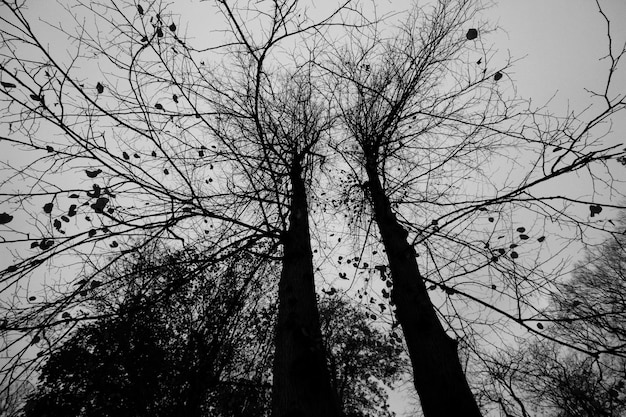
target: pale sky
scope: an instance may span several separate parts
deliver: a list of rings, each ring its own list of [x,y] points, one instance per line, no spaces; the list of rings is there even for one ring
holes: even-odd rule
[[[606,24],[600,15],[595,0],[492,0],[494,4],[480,15],[491,25],[497,25],[499,29],[484,39],[486,45],[498,50],[504,59],[509,52],[514,59],[523,59],[516,63],[509,76],[515,81],[521,95],[543,102],[559,91],[560,104],[567,104],[567,98],[576,109],[576,101],[588,99],[588,94],[584,92],[584,87],[600,86],[608,63],[600,60],[607,52]],[[215,28],[214,21],[215,6],[212,1],[192,0],[179,0],[171,3],[170,10],[181,13],[180,27],[185,27],[188,22],[194,33],[198,27],[208,32]],[[615,52],[626,40],[626,0],[599,0],[612,24],[613,44]],[[58,7],[52,0],[29,0],[31,13],[51,22],[58,22],[62,17],[57,15]],[[375,1],[380,14],[391,11],[399,12],[408,8],[410,3],[403,0]],[[310,4],[309,15],[322,15],[330,9],[327,5],[337,3],[324,0],[303,1]],[[626,91],[626,71],[622,71],[621,77],[617,80],[621,91]],[[428,4],[433,0],[421,0],[417,4]]]
[[[498,0],[493,8],[488,11],[488,16],[499,24],[506,32],[499,37],[502,43],[495,46],[510,50],[514,57],[527,57],[515,65],[513,77],[523,95],[543,100],[550,97],[557,89],[564,100],[568,97],[574,100],[585,99],[587,96],[582,87],[596,87],[601,85],[608,62],[598,60],[607,54],[606,24],[599,13],[595,0]],[[599,2],[612,22],[613,42],[615,52],[626,42],[626,2],[619,0],[603,0]],[[626,92],[626,71],[622,71],[619,81],[619,91]]]

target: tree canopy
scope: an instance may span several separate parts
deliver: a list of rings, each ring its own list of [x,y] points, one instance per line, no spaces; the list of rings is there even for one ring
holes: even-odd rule
[[[614,22],[597,1],[597,19],[606,25],[605,69],[583,112],[557,112],[517,94],[513,59],[501,55],[489,37],[496,29],[482,20],[483,4],[477,0],[441,0],[409,6],[399,14],[379,15],[373,4],[347,0],[319,10],[300,0],[193,2],[187,6],[130,0],[58,2],[59,18],[41,18],[32,0],[2,0],[0,7],[0,149],[12,156],[1,164],[0,194],[2,351],[8,353],[0,374],[4,388],[37,370],[71,365],[55,353],[59,347],[83,355],[91,337],[98,341],[111,332],[139,338],[142,348],[155,354],[141,358],[159,361],[174,351],[159,344],[177,329],[168,318],[166,300],[189,297],[181,306],[213,328],[198,337],[191,352],[201,349],[189,371],[208,383],[214,361],[204,336],[227,335],[237,319],[252,326],[234,294],[246,295],[247,306],[255,306],[268,296],[259,290],[252,299],[236,283],[264,275],[274,286],[276,318],[263,322],[265,335],[273,334],[271,415],[342,416],[347,404],[362,411],[366,391],[382,398],[373,381],[359,376],[369,355],[348,343],[338,351],[333,334],[358,340],[372,333],[367,320],[390,336],[375,337],[375,351],[399,354],[398,344],[405,346],[411,366],[411,378],[425,416],[481,415],[488,405],[477,400],[470,370],[523,332],[567,346],[584,355],[623,357],[620,339],[606,339],[606,331],[616,332],[619,322],[592,291],[576,293],[596,271],[582,271],[573,287],[567,287],[569,252],[580,249],[580,243],[616,232],[612,226],[624,207],[618,172],[626,163],[626,150],[614,141],[610,127],[626,106],[619,80],[626,45],[614,43]],[[227,281],[228,295],[215,306],[187,287],[207,270]],[[114,270],[130,264],[140,269],[146,250],[165,259],[128,290]],[[544,301],[561,289],[571,297],[553,298],[553,304],[580,316],[578,338],[546,328],[548,323],[569,323],[573,318],[556,314]],[[349,322],[342,304],[321,308],[320,293],[351,298],[367,312]],[[189,391],[188,407],[201,407],[204,384]],[[183,268],[170,269],[170,251],[190,257]],[[136,400],[154,405],[161,398],[157,390]],[[328,331],[332,322],[343,332]],[[209,24],[193,14],[211,17]]]

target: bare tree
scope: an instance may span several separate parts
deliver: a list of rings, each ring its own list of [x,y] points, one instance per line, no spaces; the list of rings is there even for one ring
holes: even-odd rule
[[[482,385],[476,385],[478,397],[490,408],[508,417],[553,416],[622,416],[626,410],[626,396],[624,392],[624,359],[608,355],[591,356],[565,348],[555,342],[535,339],[509,351],[504,351],[495,356],[481,355],[484,362]]]
[[[0,12],[2,121],[2,143],[15,156],[2,166],[0,222],[3,234],[3,258],[11,260],[2,272],[5,351],[13,350],[4,377],[15,380],[20,366],[40,363],[33,347],[48,349],[64,336],[59,326],[90,318],[79,313],[81,301],[114,284],[99,276],[106,266],[153,242],[196,248],[211,266],[246,250],[282,262],[274,371],[273,415],[341,415],[341,409],[328,372],[317,307],[311,234],[328,245],[333,234],[311,224],[311,220],[349,227],[365,236],[349,264],[382,280],[368,288],[381,296],[380,314],[402,327],[412,364],[415,384],[425,416],[477,415],[481,414],[464,375],[466,356],[459,358],[458,346],[475,349],[510,331],[511,323],[540,335],[537,321],[548,317],[535,301],[549,293],[562,274],[558,261],[563,250],[592,231],[603,231],[602,209],[624,208],[610,199],[617,193],[610,166],[626,160],[623,150],[604,141],[605,125],[626,103],[613,84],[624,49],[615,49],[610,36],[605,87],[593,96],[601,103],[586,113],[557,117],[516,97],[508,71],[513,62],[495,65],[494,51],[486,43],[489,28],[477,21],[480,4],[472,0],[439,0],[424,9],[414,8],[403,24],[392,30],[383,19],[367,19],[357,3],[347,2],[315,20],[298,0],[262,2],[220,0],[208,7],[218,18],[213,33],[198,35],[160,4],[125,0],[96,3],[79,1],[65,11],[75,21],[62,23],[43,35],[26,2],[3,0]],[[591,184],[587,195],[549,191],[566,180],[583,178]],[[557,229],[565,231],[562,246],[549,252],[545,242]],[[63,51],[45,41],[48,33],[62,36]],[[314,211],[327,201],[339,212],[327,216]],[[372,246],[372,262],[363,261],[366,245]],[[349,212],[366,227],[359,231],[348,217]],[[373,254],[384,249],[386,260]]]
[[[626,360],[624,327],[626,311],[624,300],[626,274],[624,245],[625,241],[624,220],[622,215],[612,234],[597,246],[590,245],[574,270],[570,279],[558,285],[541,326],[545,326],[545,332],[552,340],[532,338],[519,346],[493,355],[482,355],[484,376],[480,394],[489,402],[496,405],[510,416],[528,416],[540,413],[553,416],[618,416],[626,413]]]
[[[593,136],[603,136],[601,125],[626,107],[625,95],[613,91],[612,80],[625,48],[614,50],[609,38],[608,71],[604,90],[596,95],[604,104],[585,120],[571,114],[559,119],[511,95],[506,74],[512,63],[495,66],[482,38],[489,28],[476,25],[477,2],[440,0],[430,9],[418,9],[391,34],[373,27],[355,34],[350,45],[337,47],[334,59],[324,65],[336,82],[331,85],[346,129],[334,145],[348,166],[354,194],[362,191],[384,246],[393,283],[391,295],[412,362],[415,385],[425,416],[480,415],[457,353],[457,344],[481,333],[481,324],[491,324],[498,331],[506,331],[507,321],[537,332],[530,324],[542,314],[532,303],[538,296],[547,295],[561,273],[544,269],[547,258],[539,255],[552,222],[573,231],[567,242],[574,243],[590,229],[603,229],[593,218],[605,207],[624,207],[610,201],[598,202],[614,191],[608,165],[624,159],[624,151]],[[559,193],[545,194],[547,185],[583,176],[599,188],[587,198]],[[444,300],[428,292],[437,288],[443,290]],[[538,255],[534,260],[519,257],[534,250]],[[535,230],[527,224],[520,225],[516,218],[526,218]],[[531,248],[531,233],[540,245]],[[608,185],[610,191],[603,195],[602,191]]]
[[[309,232],[306,190],[316,163],[314,149],[328,128],[327,108],[317,99],[311,65],[281,63],[279,57],[283,43],[322,33],[341,18],[342,5],[317,22],[312,21],[298,7],[298,1],[280,1],[260,9],[251,4],[219,1],[214,10],[222,16],[226,35],[194,47],[185,38],[174,15],[155,3],[145,4],[126,1],[103,3],[79,2],[67,12],[74,17],[76,32],[59,25],[59,32],[77,45],[67,60],[55,53],[31,25],[26,3],[3,1],[2,90],[7,109],[3,116],[10,133],[4,138],[30,162],[5,166],[4,201],[10,211],[2,214],[2,223],[11,229],[4,244],[31,246],[16,253],[14,262],[2,272],[6,291],[22,292],[25,284],[46,262],[59,265],[63,255],[80,256],[97,271],[69,292],[63,290],[39,298],[27,295],[38,307],[24,309],[18,304],[7,305],[8,319],[2,330],[9,334],[33,335],[30,344],[36,344],[60,322],[58,315],[76,305],[83,292],[110,283],[95,279],[103,268],[97,255],[109,253],[108,264],[135,250],[132,239],[147,243],[158,239],[204,248],[207,263],[216,262],[242,250],[255,250],[260,244],[282,263],[274,374],[274,415],[340,415],[341,409],[331,385],[317,312]],[[97,80],[80,67],[101,65]],[[76,174],[94,182],[86,187]],[[26,358],[27,346],[15,358]],[[282,245],[282,255],[271,251]],[[38,286],[49,289],[51,282]]]

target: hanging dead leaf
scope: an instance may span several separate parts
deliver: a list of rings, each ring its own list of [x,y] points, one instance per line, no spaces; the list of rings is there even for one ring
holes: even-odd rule
[[[97,198],[100,196],[101,192],[101,188],[99,185],[95,184],[93,184],[92,187],[92,191],[87,191],[87,195],[92,198]]]
[[[473,40],[477,38],[478,36],[478,30],[474,28],[470,28],[467,32],[466,34],[466,38],[469,40]]]
[[[590,216],[593,217],[596,215],[601,213],[603,209],[600,205],[591,204],[589,208],[590,210]]]
[[[101,169],[97,169],[92,171],[90,170],[85,170],[86,174],[89,178],[94,178],[98,176],[102,171]]]
[[[4,213],[0,213],[0,224],[6,224],[12,221],[14,217],[11,215],[5,212]]]
[[[48,239],[44,238],[39,244],[39,248],[44,251],[50,248],[54,245],[54,241],[52,239]]]
[[[109,201],[109,199],[104,197],[101,197],[97,199],[95,203],[91,204],[91,208],[97,213],[103,213],[103,211],[106,205]]]

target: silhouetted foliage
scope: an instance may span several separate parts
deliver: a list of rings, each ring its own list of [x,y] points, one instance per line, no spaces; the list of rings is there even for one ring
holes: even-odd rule
[[[95,300],[92,305],[103,318],[78,328],[72,336],[52,353],[42,368],[37,392],[31,396],[26,407],[26,416],[167,416],[183,414],[193,416],[269,416],[273,329],[276,313],[276,304],[272,289],[277,278],[273,267],[255,267],[254,257],[242,256],[232,260],[226,269],[198,270],[193,278],[185,278],[186,272],[196,269],[197,258],[186,251],[172,254],[161,253],[136,257],[135,263],[117,270],[118,290]],[[390,343],[389,338],[370,325],[368,314],[346,301],[334,297],[321,300],[320,306],[326,345],[331,353],[330,365],[346,414],[353,416],[389,416],[386,387],[401,377],[406,366],[400,343]],[[159,291],[159,285],[145,285],[156,280],[164,289],[174,284],[178,287],[174,293]]]
[[[111,360],[119,350],[139,355],[130,373],[112,372],[120,386],[132,391],[148,350],[163,361],[186,361],[178,376],[150,374],[173,384],[153,385],[153,395],[126,401],[130,408],[157,407],[160,392],[175,386],[187,415],[212,406],[206,392],[250,410],[236,395],[271,380],[258,361],[271,356],[267,337],[273,334],[272,412],[275,417],[387,413],[379,383],[397,362],[379,363],[352,343],[324,344],[322,326],[335,331],[319,314],[317,293],[338,294],[362,305],[350,324],[335,316],[350,338],[366,341],[368,320],[381,328],[370,345],[380,356],[398,355],[405,341],[415,385],[425,416],[481,415],[465,373],[481,348],[524,331],[567,344],[569,335],[553,329],[556,316],[540,302],[554,292],[568,260],[564,254],[592,233],[609,230],[613,210],[624,209],[613,169],[622,169],[626,152],[604,128],[626,108],[617,70],[626,51],[615,47],[609,18],[597,2],[598,17],[606,22],[607,50],[603,52],[604,82],[581,109],[558,112],[517,95],[513,58],[502,57],[488,39],[493,29],[483,22],[479,0],[439,0],[411,6],[398,15],[380,15],[367,4],[349,0],[312,12],[302,0],[191,2],[203,12],[187,17],[174,14],[180,3],[66,0],[45,26],[31,1],[0,1],[1,150],[13,153],[0,167],[1,296],[0,351],[6,356],[0,367],[1,388],[25,379],[63,345],[68,336],[92,332],[98,341],[117,328],[130,339],[98,353]],[[109,272],[140,264],[142,250],[167,257],[163,247],[175,247],[184,258],[168,258],[133,285]],[[247,278],[260,276],[277,283],[265,317],[250,315]],[[595,357],[619,346],[601,343],[602,331],[583,331],[570,347]],[[190,284],[204,274],[230,282],[227,292]],[[614,320],[601,311],[576,319],[571,328],[587,319],[615,328]],[[66,345],[74,354],[91,350],[86,334]],[[241,351],[245,339],[265,348]],[[238,389],[207,390],[226,381]],[[367,362],[376,378],[359,374]],[[94,319],[94,323],[74,334],[72,329]],[[211,16],[211,25],[196,16]]]

